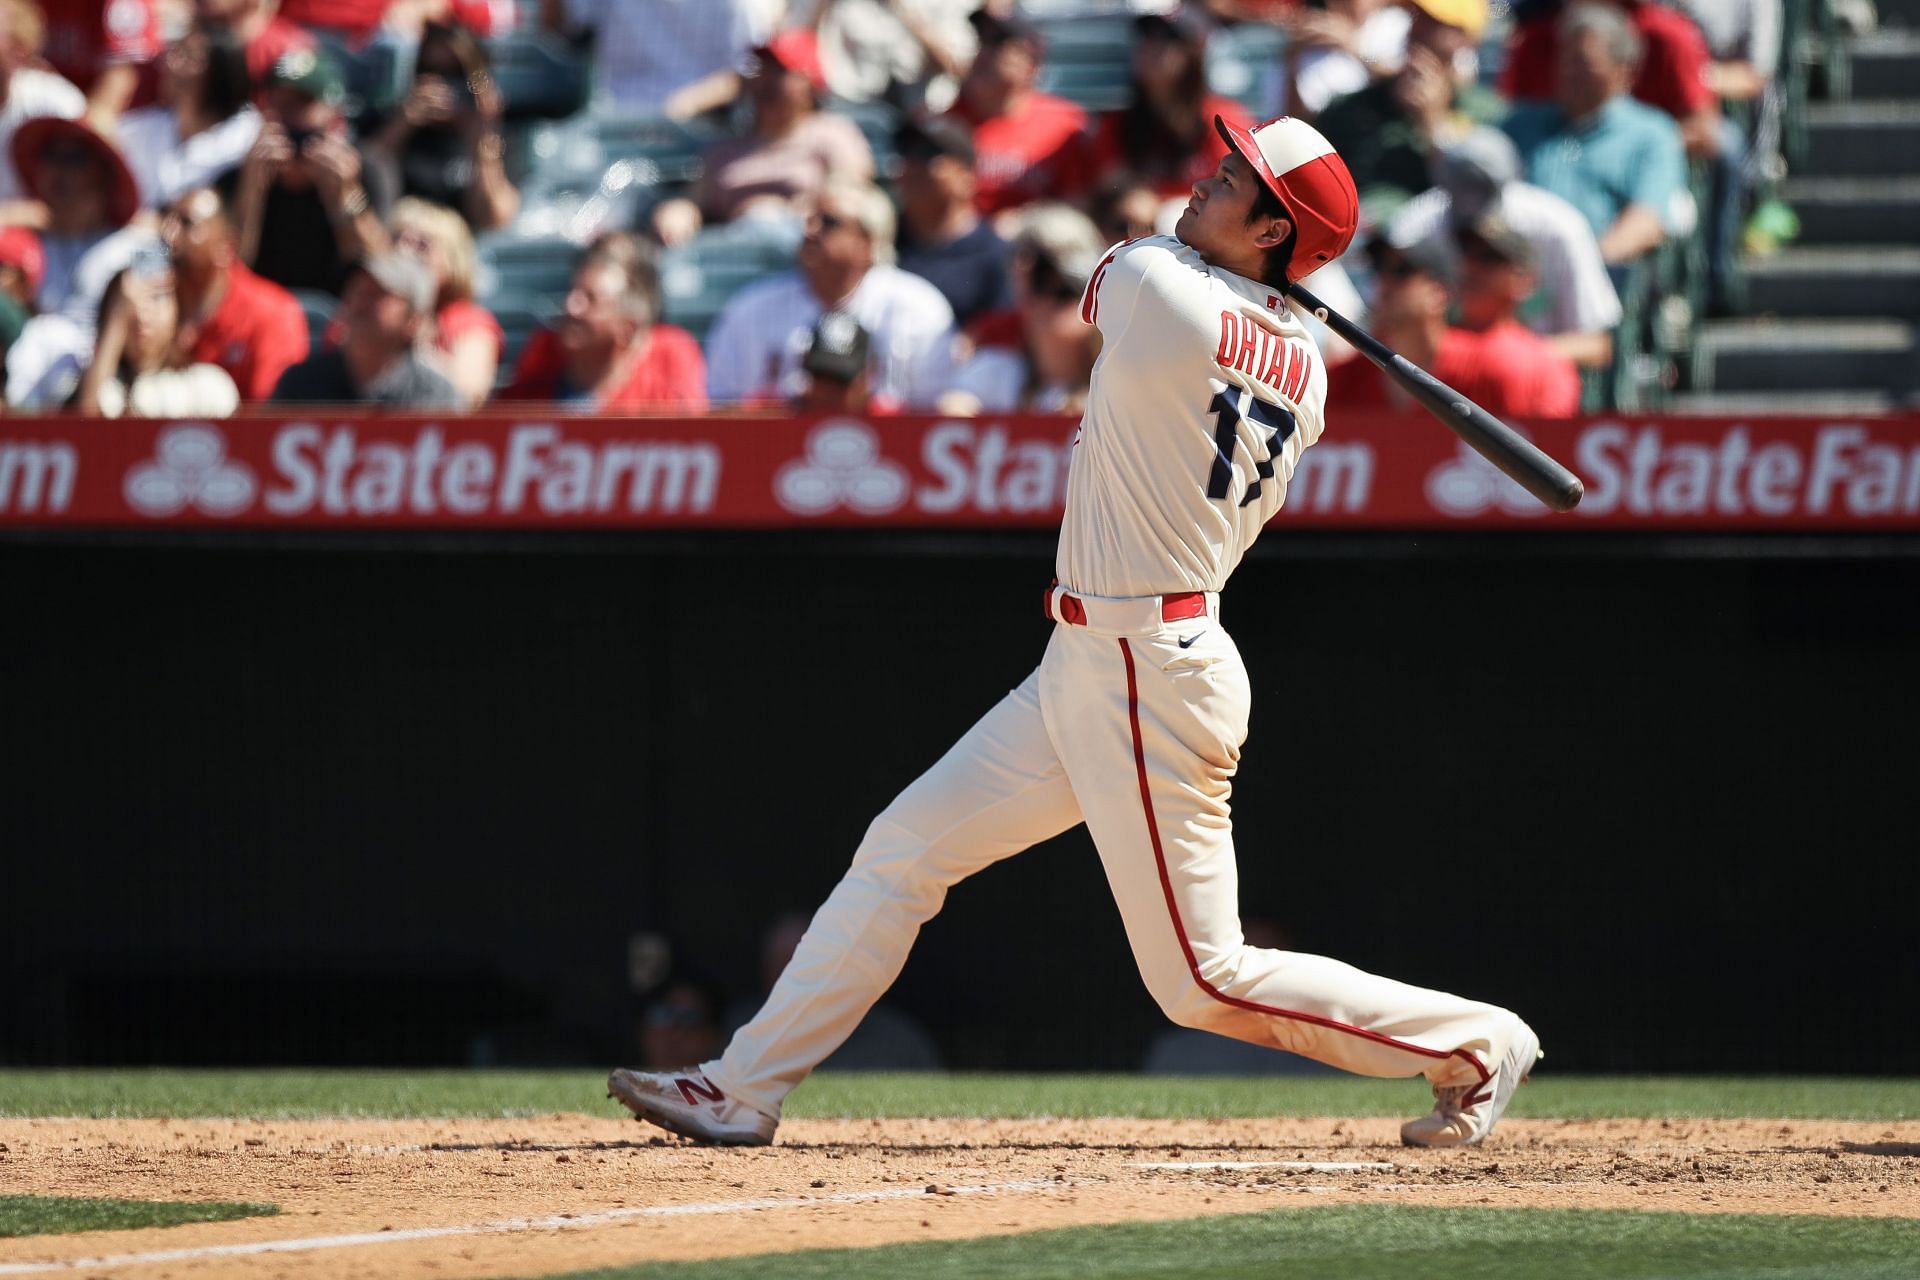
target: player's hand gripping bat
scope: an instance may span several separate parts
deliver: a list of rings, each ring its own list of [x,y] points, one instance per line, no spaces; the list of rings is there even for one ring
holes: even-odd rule
[[[1286,289],[1314,316],[1357,349],[1481,455],[1551,509],[1564,512],[1577,505],[1585,491],[1581,480],[1571,471],[1481,407],[1396,352],[1294,283]]]

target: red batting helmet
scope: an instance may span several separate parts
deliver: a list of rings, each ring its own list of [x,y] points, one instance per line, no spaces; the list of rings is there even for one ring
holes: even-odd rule
[[[1349,170],[1323,135],[1307,123],[1284,115],[1246,131],[1215,116],[1215,126],[1227,144],[1247,162],[1287,210],[1297,234],[1289,276],[1296,280],[1340,256],[1351,243],[1358,226],[1359,202]]]

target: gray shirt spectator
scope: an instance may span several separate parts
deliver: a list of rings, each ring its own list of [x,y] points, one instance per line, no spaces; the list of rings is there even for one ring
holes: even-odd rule
[[[365,403],[395,408],[458,409],[465,403],[447,378],[424,364],[415,353],[421,328],[432,317],[439,286],[430,269],[417,259],[395,251],[369,259],[350,277],[340,312],[345,325],[339,345],[287,370],[274,391],[274,402]]]

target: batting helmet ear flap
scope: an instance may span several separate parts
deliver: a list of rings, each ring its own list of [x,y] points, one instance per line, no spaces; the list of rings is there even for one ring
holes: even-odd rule
[[[1297,236],[1290,275],[1297,280],[1337,258],[1350,244],[1358,228],[1359,202],[1351,174],[1329,142],[1313,127],[1290,117],[1280,117],[1246,131],[1215,115],[1215,127],[1225,141],[1256,173],[1264,185],[1280,201],[1294,223]]]

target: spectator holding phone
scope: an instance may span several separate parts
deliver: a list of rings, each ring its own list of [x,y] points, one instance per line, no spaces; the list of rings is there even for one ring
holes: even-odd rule
[[[520,194],[506,173],[501,125],[505,106],[483,46],[465,27],[429,21],[423,29],[410,90],[392,118],[374,131],[366,146],[367,160],[388,170],[387,185],[395,191],[459,210],[475,231],[493,230],[510,221],[519,210]]]
[[[100,303],[100,319],[93,356],[75,394],[74,409],[89,416],[188,417],[228,417],[238,408],[239,394],[231,377],[217,365],[188,362],[177,343],[179,312],[172,271],[164,248],[149,243],[135,253],[133,263],[111,279]]]
[[[381,166],[367,164],[351,140],[339,105],[345,89],[338,69],[322,51],[299,49],[284,56],[270,74],[264,111],[266,120],[243,165],[233,208],[242,256],[259,275],[287,287],[339,294],[353,265],[390,247],[382,222],[393,200]]]

